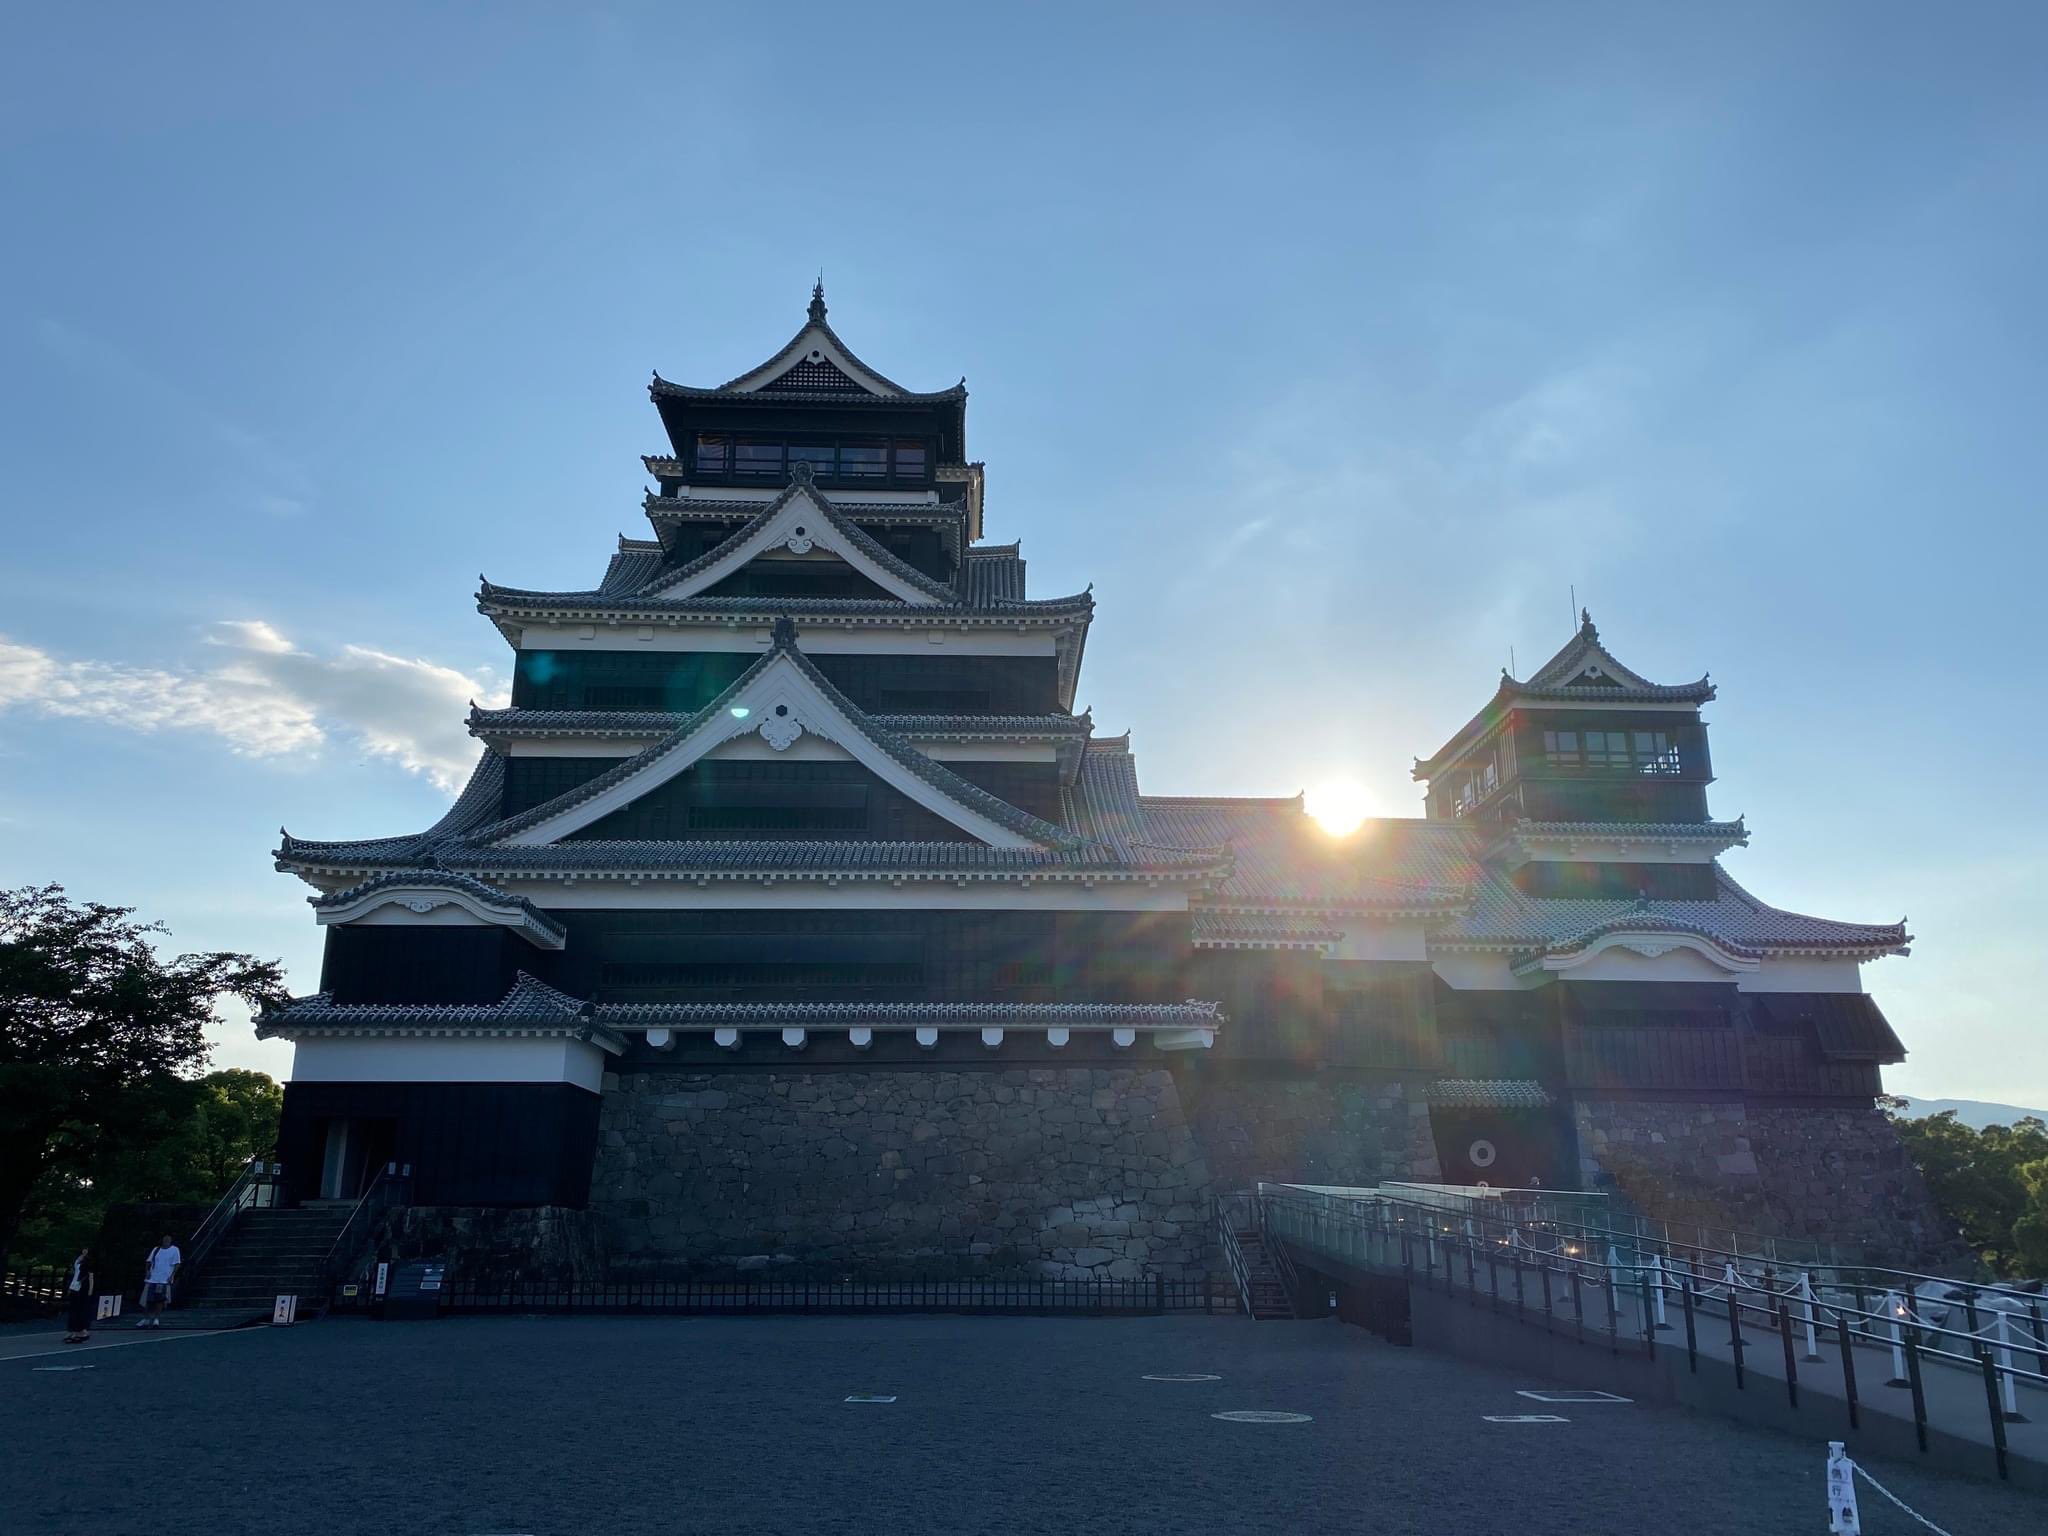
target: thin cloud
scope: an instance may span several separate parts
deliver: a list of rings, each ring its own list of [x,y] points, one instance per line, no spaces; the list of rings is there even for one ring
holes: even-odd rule
[[[0,637],[0,714],[12,709],[58,718],[87,720],[142,733],[181,730],[211,734],[239,755],[255,758],[314,758],[336,738],[452,790],[465,779],[478,754],[462,723],[469,699],[494,706],[507,702],[505,690],[487,677],[473,677],[441,664],[352,644],[325,656],[301,649],[264,620],[237,620],[215,623],[204,638],[227,654],[217,667],[176,670],[66,658]]]

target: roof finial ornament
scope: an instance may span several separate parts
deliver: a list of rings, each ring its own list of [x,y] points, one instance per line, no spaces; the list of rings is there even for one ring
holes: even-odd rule
[[[790,479],[792,486],[809,486],[815,483],[815,467],[808,459],[793,459],[789,466]]]
[[[786,613],[775,618],[771,628],[771,643],[773,648],[782,650],[795,649],[797,631],[793,619]]]
[[[1581,632],[1587,639],[1597,639],[1598,632],[1590,616],[1589,608],[1583,606],[1580,611],[1581,623]]]
[[[825,320],[827,311],[823,286],[823,273],[821,267],[812,295],[808,310],[809,319],[813,322],[821,323]]]

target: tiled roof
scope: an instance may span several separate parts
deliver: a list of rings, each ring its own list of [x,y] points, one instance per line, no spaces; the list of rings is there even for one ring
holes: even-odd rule
[[[653,521],[748,521],[779,493],[777,488],[763,485],[760,498],[663,497],[651,494],[644,498],[644,509]],[[958,524],[967,514],[966,502],[959,500],[932,503],[863,501],[842,494],[833,496],[833,504],[843,515],[863,522],[899,522],[919,524]],[[678,460],[674,473],[688,473]]]
[[[1475,865],[1465,838],[1438,836],[1431,823],[1390,819],[1370,822],[1346,839],[1332,838],[1304,813],[1301,800],[1144,797],[1144,818],[1152,841],[1177,846],[1228,844],[1234,870],[1212,898],[1219,904],[1249,907],[1311,908],[1325,912],[1368,911],[1432,914],[1456,911],[1469,899],[1467,890]]]
[[[1619,662],[1602,643],[1589,615],[1582,613],[1583,624],[1573,638],[1525,681],[1518,681],[1504,671],[1494,697],[1431,758],[1416,760],[1412,775],[1418,779],[1432,778],[1464,750],[1486,734],[1516,703],[1679,703],[1702,704],[1716,697],[1716,689],[1706,676],[1690,683],[1671,685],[1654,684]]]
[[[1219,1002],[1198,1000],[1149,1003],[907,1002],[583,1003],[521,972],[506,997],[492,1004],[338,1004],[327,992],[293,999],[257,1019],[258,1037],[296,1037],[321,1032],[390,1031],[572,1034],[596,1038],[616,1050],[624,1045],[614,1030],[653,1028],[697,1029],[799,1027],[1077,1028],[1218,1029],[1225,1021]]]
[[[1445,1078],[1430,1083],[1426,1090],[1427,1102],[1433,1106],[1464,1109],[1547,1108],[1553,1103],[1550,1093],[1538,1082],[1527,1080]]]
[[[1017,602],[1026,600],[1026,564],[1013,544],[1003,549],[968,549],[960,569],[961,597],[970,607],[988,607],[1000,602]]]
[[[657,374],[649,391],[657,400],[665,395],[687,398],[715,397],[744,401],[754,399],[765,389],[770,400],[817,400],[840,404],[884,404],[965,398],[964,380],[949,391],[913,392],[887,378],[860,359],[828,324],[821,287],[814,290],[805,323],[784,347],[764,362],[714,388],[695,388],[668,383]],[[814,390],[771,388],[778,379],[804,362],[817,337],[824,337],[848,363],[881,388],[875,393],[864,387],[849,391],[843,387]],[[738,387],[759,375],[768,376],[750,391]]]
[[[1024,622],[1051,622],[1066,625],[1089,617],[1095,602],[1088,592],[1054,598],[1017,601],[992,600],[980,608],[962,603],[912,605],[893,599],[734,596],[682,598],[617,596],[598,590],[555,592],[503,587],[484,581],[477,595],[478,611],[588,616],[641,615],[652,617],[701,618],[716,622],[745,619],[769,619],[784,612],[840,619],[875,619],[891,624],[936,623],[989,623],[1006,626]]]
[[[1324,918],[1308,913],[1220,910],[1204,904],[1192,910],[1192,939],[1197,947],[1226,948],[1295,948],[1320,950],[1343,939],[1343,932]]]
[[[757,1027],[784,1024],[830,1028],[835,1026],[916,1025],[965,1027],[986,1026],[1119,1026],[1216,1028],[1224,1019],[1218,1001],[1189,1000],[1177,1003],[867,1002],[626,1003],[598,1004],[597,1018],[624,1027],[648,1026]]]
[[[607,569],[596,590],[601,593],[627,595],[638,591],[659,573],[663,557],[658,548],[652,551],[624,549],[610,557]]]
[[[468,721],[470,733],[479,737],[537,735],[637,736],[668,734],[692,718],[683,712],[647,711],[558,710],[523,708],[486,710],[473,706]],[[878,726],[914,740],[947,737],[987,737],[1014,739],[1087,737],[1093,728],[1088,714],[1049,713],[1033,715],[968,715],[877,714],[867,717]]]
[[[1710,900],[1533,897],[1524,893],[1504,874],[1489,865],[1480,872],[1470,911],[1432,932],[1432,943],[1507,948],[1554,955],[1571,953],[1610,933],[1630,931],[1698,933],[1739,954],[1810,952],[1880,953],[1902,949],[1910,940],[1903,923],[1888,925],[1845,923],[1769,907],[1745,891],[1716,863],[1717,894]]]
[[[340,891],[308,897],[308,903],[317,909],[339,909],[384,889],[401,888],[440,889],[467,895],[490,907],[506,911],[520,911],[549,937],[565,942],[568,932],[561,922],[523,897],[515,896],[469,876],[442,869],[396,870],[374,876]]]
[[[941,604],[959,601],[953,589],[925,575],[880,545],[863,530],[845,518],[827,497],[815,488],[810,465],[801,462],[793,468],[791,484],[713,549],[681,565],[654,572],[643,587],[622,595],[653,599],[720,565],[757,536],[793,498],[803,495],[842,539],[887,574]]]
[[[422,863],[437,849],[496,819],[502,810],[506,757],[487,746],[463,791],[445,815],[423,832],[383,838],[325,841],[296,839],[281,828],[278,860],[359,868]]]
[[[782,657],[792,663],[824,698],[885,754],[949,798],[1004,827],[1043,846],[1058,847],[1074,842],[1071,833],[1021,810],[937,763],[898,735],[876,725],[796,647],[794,625],[779,621],[773,645],[723,692],[664,739],[556,797],[475,833],[478,843],[497,842],[548,821],[631,778],[652,763],[683,745],[708,723],[723,717],[727,708],[763,670]]]
[[[1502,836],[1517,835],[1529,838],[1560,839],[1582,838],[1596,841],[1622,839],[1646,841],[1747,841],[1747,831],[1742,817],[1732,821],[1681,822],[1555,822],[1520,820],[1501,828]]]
[[[1071,874],[1102,878],[1119,875],[1206,874],[1219,863],[1215,853],[1137,850],[1127,859],[1100,843],[1079,843],[1065,848],[1000,848],[972,841],[895,842],[872,840],[731,840],[691,842],[578,838],[547,845],[461,845],[441,855],[448,866],[501,877],[570,873],[648,875],[684,878],[768,875],[828,879],[909,874],[996,878]]]
[[[504,998],[492,1004],[338,1004],[328,992],[297,998],[259,1015],[255,1022],[258,1038],[297,1038],[307,1033],[416,1031],[429,1033],[569,1036],[590,1039],[617,1054],[626,1043],[596,1020],[595,1009],[521,972]]]
[[[704,709],[690,716],[660,741],[563,794],[511,817],[486,823],[466,816],[460,834],[317,845],[287,838],[278,855],[280,863],[350,869],[431,857],[438,866],[481,875],[604,873],[726,877],[759,872],[823,878],[900,873],[945,873],[995,878],[1036,873],[1102,875],[1153,873],[1205,875],[1220,864],[1216,851],[1153,847],[1061,827],[1032,815],[962,778],[859,710],[795,647],[794,626],[778,625],[775,646]],[[622,782],[691,738],[778,656],[786,656],[827,701],[893,760],[951,799],[1039,845],[1028,849],[1000,849],[973,842],[902,842],[745,840],[689,842],[576,839],[544,846],[505,846],[503,840],[548,821]]]

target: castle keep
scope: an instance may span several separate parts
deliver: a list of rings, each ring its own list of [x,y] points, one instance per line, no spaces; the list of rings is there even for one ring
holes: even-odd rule
[[[471,713],[482,757],[453,808],[425,832],[350,841],[283,838],[276,865],[306,881],[327,942],[320,990],[260,1019],[259,1031],[297,1044],[279,1151],[297,1197],[349,1198],[388,1160],[411,1164],[420,1205],[578,1212],[613,1267],[712,1273],[770,1263],[823,1273],[1194,1274],[1206,1265],[1211,1198],[1260,1178],[1346,1184],[1394,1178],[1613,1189],[1649,1212],[1851,1242],[1921,1229],[1923,1198],[1872,1098],[1902,1046],[1859,980],[1862,963],[1905,950],[1904,927],[1831,921],[1766,906],[1721,867],[1748,831],[1709,813],[1708,682],[1657,684],[1629,669],[1591,623],[1415,765],[1427,812],[1330,837],[1290,799],[1148,797],[1131,744],[1075,709],[1093,597],[1031,594],[1021,548],[983,540],[984,467],[968,455],[965,386],[917,393],[875,372],[837,337],[819,291],[796,337],[760,366],[718,387],[650,386],[669,446],[646,460],[648,537],[622,538],[596,586],[563,592],[483,584],[476,605],[515,653],[511,707]]]

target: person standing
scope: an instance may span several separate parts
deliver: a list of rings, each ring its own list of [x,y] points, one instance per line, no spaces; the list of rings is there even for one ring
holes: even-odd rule
[[[65,1293],[67,1330],[63,1341],[68,1344],[88,1342],[93,1316],[96,1292],[91,1248],[82,1246],[71,1267]]]
[[[169,1302],[172,1284],[182,1261],[182,1253],[168,1233],[146,1258],[142,1300],[146,1316],[137,1323],[138,1328],[160,1328],[162,1312]]]

